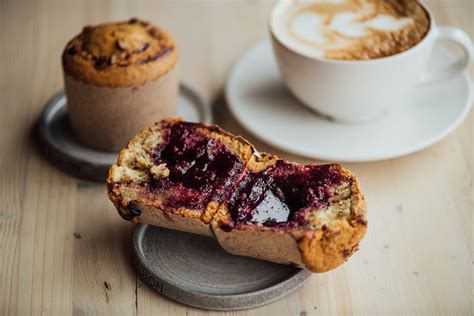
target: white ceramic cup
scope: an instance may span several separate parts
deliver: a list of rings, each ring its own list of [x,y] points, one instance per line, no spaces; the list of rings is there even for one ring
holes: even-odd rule
[[[468,35],[459,28],[451,27],[437,27],[433,16],[426,5],[422,4],[430,16],[430,28],[426,36],[412,48],[398,54],[382,58],[367,60],[356,60],[344,61],[319,58],[301,53],[284,44],[279,40],[272,27],[274,18],[288,9],[294,1],[282,0],[275,4],[270,15],[270,30],[274,52],[285,84],[295,97],[308,106],[322,114],[343,122],[362,122],[371,120],[383,114],[394,106],[403,104],[403,100],[410,90],[420,84],[447,79],[465,70],[474,57],[472,42]],[[430,70],[427,64],[434,45],[442,42],[452,42],[461,48],[463,52],[462,57],[442,69]]]

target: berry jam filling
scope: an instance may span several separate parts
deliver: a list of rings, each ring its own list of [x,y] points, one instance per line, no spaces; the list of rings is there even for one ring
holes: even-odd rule
[[[210,137],[199,131],[200,124],[184,122],[178,122],[169,127],[165,142],[150,154],[153,162],[157,165],[165,163],[169,171],[169,177],[152,180],[151,190],[167,190],[172,192],[165,201],[165,207],[177,208],[182,207],[199,210],[204,210],[210,201],[223,203],[229,190],[238,179],[244,169],[244,165],[241,160],[219,141]]]
[[[334,194],[335,187],[344,181],[349,181],[348,177],[342,174],[332,165],[307,165],[293,164],[279,159],[274,165],[261,172],[255,173],[247,170],[244,176],[231,196],[227,204],[232,219],[236,224],[255,223],[261,223],[265,226],[292,227],[304,224],[307,212],[313,209],[317,209],[328,204],[329,200]]]
[[[155,178],[147,185],[151,193],[159,191],[164,192],[166,196],[161,196],[164,206],[170,208],[185,208],[204,211],[209,202],[226,203],[232,221],[230,229],[235,225],[260,223],[269,227],[295,227],[305,223],[308,211],[316,209],[328,204],[337,186],[345,181],[351,181],[334,165],[303,165],[291,163],[279,159],[275,164],[260,172],[253,172],[247,168],[238,156],[234,154],[220,141],[212,138],[200,131],[201,124],[184,122],[179,122],[165,128],[168,132],[163,143],[149,153],[155,165],[165,164],[169,171],[169,177]]]

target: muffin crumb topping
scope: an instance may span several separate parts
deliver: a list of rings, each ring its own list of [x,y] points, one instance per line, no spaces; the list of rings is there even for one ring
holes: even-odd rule
[[[143,81],[157,78],[176,63],[176,45],[170,35],[160,28],[136,18],[123,22],[102,24],[95,26],[85,26],[80,34],[73,38],[67,45],[63,54],[63,62],[66,72],[83,81],[92,81],[97,84],[112,85],[133,85],[139,78]],[[129,70],[125,71],[119,68],[136,68],[163,59],[168,55],[173,55],[167,67],[155,67],[158,73],[154,75],[138,75],[139,70],[133,71]],[[117,80],[111,77],[121,74],[128,75],[131,79],[121,79]],[[95,69],[95,75],[87,74],[87,72],[93,73]],[[93,76],[98,78],[91,78]]]

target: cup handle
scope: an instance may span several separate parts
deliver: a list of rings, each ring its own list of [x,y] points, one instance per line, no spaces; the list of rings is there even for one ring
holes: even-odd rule
[[[454,27],[437,27],[437,36],[435,45],[439,45],[440,42],[450,42],[455,44],[463,50],[463,56],[456,61],[438,70],[428,71],[421,75],[420,83],[428,83],[447,79],[465,70],[474,58],[473,45],[469,35],[461,29]]]

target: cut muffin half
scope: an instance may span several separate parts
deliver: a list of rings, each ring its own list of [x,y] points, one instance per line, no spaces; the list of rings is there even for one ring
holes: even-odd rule
[[[314,272],[323,272],[336,267],[345,261],[356,249],[366,231],[365,202],[357,179],[351,172],[336,164],[321,165],[315,164],[304,165],[290,162],[271,155],[258,153],[246,140],[228,133],[216,126],[185,122],[175,119],[168,119],[155,124],[137,135],[120,154],[118,161],[110,169],[108,181],[108,194],[123,218],[135,222],[142,222],[163,227],[216,237],[221,246],[229,253],[254,257],[275,262],[305,267]]]

